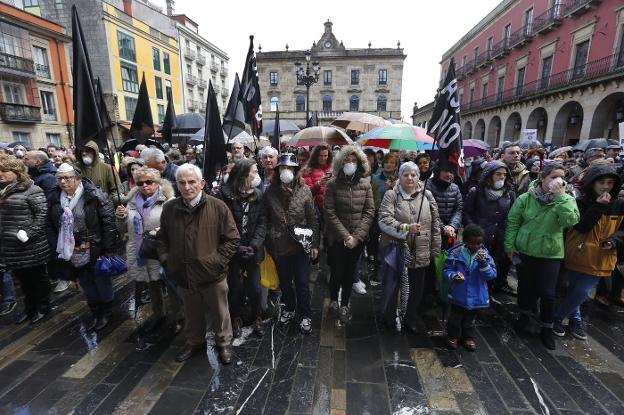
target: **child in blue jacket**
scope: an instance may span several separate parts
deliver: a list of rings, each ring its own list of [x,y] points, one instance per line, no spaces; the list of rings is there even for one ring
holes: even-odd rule
[[[448,250],[448,256],[443,269],[444,276],[450,283],[448,297],[450,304],[450,312],[447,325],[448,346],[453,349],[457,348],[460,338],[465,349],[469,351],[476,351],[476,344],[474,338],[474,329],[476,316],[479,309],[489,307],[489,296],[487,282],[496,278],[496,266],[487,249],[483,247],[484,233],[483,229],[474,223],[465,227],[463,234],[463,243],[457,244]]]

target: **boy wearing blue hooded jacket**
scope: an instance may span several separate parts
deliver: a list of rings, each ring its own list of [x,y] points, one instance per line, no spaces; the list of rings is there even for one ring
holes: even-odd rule
[[[464,243],[458,244],[448,250],[448,257],[445,262],[443,272],[444,276],[450,283],[448,297],[450,304],[450,311],[447,323],[448,347],[456,349],[460,338],[465,349],[469,351],[476,351],[476,344],[474,338],[474,332],[475,320],[479,309],[489,307],[489,296],[487,282],[496,278],[496,266],[487,249],[483,247],[484,231],[479,225],[471,224],[464,229],[463,236]]]

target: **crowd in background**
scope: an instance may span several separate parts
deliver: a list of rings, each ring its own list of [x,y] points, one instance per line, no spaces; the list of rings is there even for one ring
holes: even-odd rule
[[[474,328],[479,310],[489,307],[491,295],[517,296],[518,315],[513,328],[523,333],[538,323],[540,338],[547,349],[556,349],[555,337],[570,334],[579,339],[587,339],[580,306],[592,295],[599,304],[623,306],[620,263],[624,263],[622,172],[617,146],[550,153],[544,147],[524,149],[510,142],[477,158],[466,158],[464,169],[439,168],[428,153],[363,149],[358,146],[298,148],[261,148],[256,154],[237,141],[228,146],[228,164],[211,184],[204,181],[202,149],[186,146],[160,149],[141,145],[108,161],[94,141],[81,148],[64,150],[51,145],[40,150],[2,146],[0,157],[0,265],[2,269],[2,315],[12,314],[17,305],[14,278],[23,292],[23,307],[15,322],[36,325],[50,314],[50,294],[63,292],[77,281],[93,314],[85,329],[102,330],[112,319],[114,292],[112,278],[99,276],[97,266],[102,257],[123,256],[127,265],[127,276],[136,282],[136,305],[151,303],[152,316],[144,329],[151,332],[165,326],[177,335],[184,327],[187,344],[176,359],[181,362],[205,347],[208,310],[212,316],[212,330],[222,363],[231,362],[232,342],[249,325],[255,336],[263,336],[266,319],[275,318],[281,325],[296,321],[303,335],[313,330],[310,283],[320,279],[328,283],[330,299],[329,311],[339,324],[350,324],[352,293],[363,295],[370,286],[381,285],[381,323],[389,330],[425,332],[431,319],[445,318],[449,348],[477,349]],[[516,269],[517,284],[510,284],[511,269]]]

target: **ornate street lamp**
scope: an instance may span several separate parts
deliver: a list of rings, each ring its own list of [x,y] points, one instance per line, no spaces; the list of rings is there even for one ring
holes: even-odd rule
[[[310,87],[314,84],[318,82],[320,73],[320,65],[318,61],[312,62],[312,68],[310,68],[311,54],[310,50],[305,51],[305,57],[306,62],[305,64],[305,69],[300,62],[295,62],[296,75],[297,79],[297,85],[306,85],[306,124],[309,118],[309,93]]]

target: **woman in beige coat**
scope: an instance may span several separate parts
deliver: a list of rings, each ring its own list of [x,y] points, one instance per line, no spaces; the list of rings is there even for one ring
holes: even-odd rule
[[[152,304],[153,316],[150,328],[154,328],[162,322],[164,315],[163,308],[162,279],[160,273],[160,264],[158,260],[141,258],[138,254],[141,246],[144,233],[155,230],[160,227],[160,218],[164,203],[175,197],[172,185],[166,180],[161,178],[158,170],[146,167],[142,167],[134,172],[135,187],[130,190],[127,197],[127,207],[119,206],[116,211],[117,226],[121,234],[128,234],[126,250],[128,269],[128,275],[137,282],[146,282],[149,290]],[[172,294],[172,303],[176,302],[176,296]]]
[[[425,272],[432,258],[439,255],[441,243],[438,208],[431,192],[424,189],[423,183],[419,181],[420,170],[413,161],[402,164],[399,170],[399,180],[393,189],[385,193],[379,212],[379,224],[381,232],[379,257],[382,258],[382,311],[384,322],[388,327],[396,328],[397,298],[402,279],[405,273],[409,281],[409,296],[403,324],[411,332],[418,332],[419,322],[417,312],[423,295]]]

